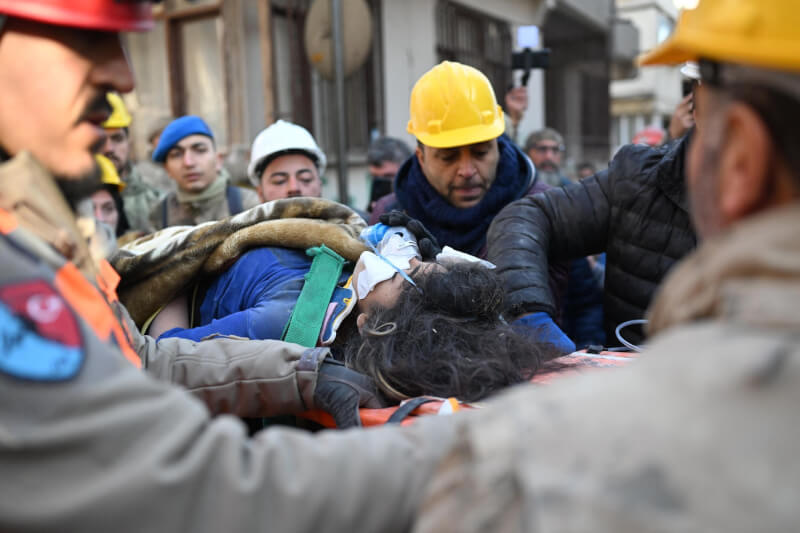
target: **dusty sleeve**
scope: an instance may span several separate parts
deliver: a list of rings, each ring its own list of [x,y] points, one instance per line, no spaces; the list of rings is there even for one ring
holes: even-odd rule
[[[314,407],[313,399],[319,367],[328,353],[327,349],[309,349],[295,344],[271,340],[250,340],[237,338],[219,337],[196,342],[188,339],[168,338],[157,341],[151,337],[140,334],[124,307],[117,304],[118,311],[131,333],[132,343],[142,362],[142,367],[150,376],[182,386],[203,401],[212,413],[229,413],[244,417],[256,417],[298,413]]]
[[[260,532],[387,532],[408,531],[425,486],[452,435],[447,417],[434,417],[419,426],[313,433],[272,427],[248,439],[244,425],[236,418],[223,415],[212,419],[204,405],[179,388],[153,379],[121,360],[121,355],[105,352],[90,353],[78,378],[65,383],[29,383],[0,374],[0,471],[4,472],[0,492],[0,531],[81,531]]]

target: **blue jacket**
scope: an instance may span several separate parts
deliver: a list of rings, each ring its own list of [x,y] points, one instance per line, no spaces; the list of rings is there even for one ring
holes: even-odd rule
[[[255,339],[280,339],[302,289],[305,275],[310,269],[312,259],[302,250],[274,247],[264,247],[251,250],[242,255],[229,270],[217,277],[208,288],[199,307],[199,326],[189,329],[175,328],[164,333],[158,338],[181,337],[198,341],[212,334],[232,335]],[[344,283],[350,275],[349,270],[342,273],[339,283]]]

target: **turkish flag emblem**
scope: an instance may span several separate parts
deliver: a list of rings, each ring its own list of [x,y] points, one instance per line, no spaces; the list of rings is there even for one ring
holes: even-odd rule
[[[72,311],[61,296],[57,293],[53,287],[42,280],[26,282],[0,287],[0,301],[19,317],[25,319],[31,328],[42,337],[60,344],[71,347],[78,347],[82,344],[78,322]]]

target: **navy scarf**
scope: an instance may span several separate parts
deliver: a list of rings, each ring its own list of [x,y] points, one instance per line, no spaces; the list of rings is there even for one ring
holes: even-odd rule
[[[457,208],[448,203],[428,182],[423,173],[416,156],[413,156],[403,164],[396,177],[395,192],[400,204],[408,215],[421,221],[436,237],[442,246],[448,245],[458,250],[475,255],[485,252],[486,234],[491,223],[500,210],[511,202],[523,197],[532,185],[532,171],[525,155],[503,134],[498,139],[499,159],[495,181],[479,204],[469,208]]]

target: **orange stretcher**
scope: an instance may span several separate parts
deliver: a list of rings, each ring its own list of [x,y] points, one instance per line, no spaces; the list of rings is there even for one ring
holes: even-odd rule
[[[416,417],[442,414],[443,407],[448,404],[457,406],[450,412],[474,408],[471,404],[459,402],[453,398],[444,399],[431,397],[412,398],[398,406],[378,409],[360,409],[360,415],[362,426],[366,427],[383,425],[389,423],[397,422],[403,425],[411,424]],[[326,412],[318,410],[311,410],[300,415],[303,419],[311,420],[327,428],[336,428],[332,417]]]
[[[420,397],[411,399],[396,406],[379,409],[359,409],[362,426],[366,427],[383,425],[389,423],[412,424],[417,417],[447,414],[464,409],[480,408],[479,405],[463,403],[453,398]],[[580,351],[557,358],[553,369],[538,372],[530,382],[537,384],[549,384],[565,376],[596,369],[613,368],[624,366],[637,358],[639,354],[634,352],[608,352],[590,353]],[[327,428],[336,428],[335,422],[329,414],[319,410],[310,410],[299,416],[317,423]]]

